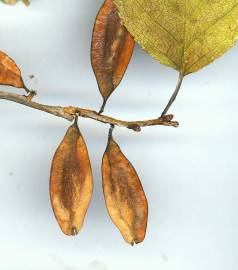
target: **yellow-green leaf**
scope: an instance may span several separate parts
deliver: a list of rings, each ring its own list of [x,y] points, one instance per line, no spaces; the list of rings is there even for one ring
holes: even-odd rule
[[[207,65],[223,54],[233,46],[238,35],[238,0],[113,0],[118,8],[120,15],[129,31],[134,37],[137,42],[152,56],[163,64],[178,70],[182,75],[186,75],[190,73],[195,72]]]
[[[9,4],[15,4],[17,0],[3,0],[4,3]]]
[[[16,0],[2,0],[4,3],[13,5],[14,4],[18,1]],[[30,1],[28,0],[22,0],[23,3],[28,6],[29,4],[30,6]]]
[[[30,4],[30,1],[28,0],[22,0],[23,3],[27,6],[31,5]]]

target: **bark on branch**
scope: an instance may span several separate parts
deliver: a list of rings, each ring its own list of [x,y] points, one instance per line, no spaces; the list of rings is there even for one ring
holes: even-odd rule
[[[40,110],[65,119],[69,121],[73,121],[76,115],[78,115],[85,118],[89,118],[103,123],[117,126],[124,127],[131,129],[135,131],[140,131],[142,127],[158,125],[177,127],[180,125],[177,121],[172,121],[174,115],[166,115],[159,118],[149,120],[139,121],[125,121],[113,118],[99,113],[93,110],[69,106],[67,107],[46,105],[35,102],[31,99],[37,94],[33,91],[30,91],[30,94],[28,96],[11,93],[4,91],[0,91],[0,99],[3,99],[21,104],[34,109]]]

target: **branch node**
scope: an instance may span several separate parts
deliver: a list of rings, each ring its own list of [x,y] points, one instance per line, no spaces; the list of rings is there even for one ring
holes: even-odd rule
[[[129,124],[127,128],[135,131],[136,132],[140,132],[141,131],[141,127],[137,124],[131,124],[130,126]]]
[[[77,110],[77,108],[70,106],[66,107],[63,108],[64,112],[64,113],[69,114],[74,116],[78,113],[80,116],[80,112],[81,111]]]
[[[164,115],[159,117],[159,118],[161,121],[170,122],[173,120],[174,116],[175,115],[169,114],[168,115]]]
[[[28,90],[29,92],[27,93],[30,93],[26,96],[25,94],[24,97],[26,97],[27,101],[30,102],[31,102],[35,95],[36,97],[37,93],[37,92],[33,90]]]

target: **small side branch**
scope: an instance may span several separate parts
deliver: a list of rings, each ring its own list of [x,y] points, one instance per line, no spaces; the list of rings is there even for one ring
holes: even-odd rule
[[[109,116],[103,115],[93,110],[80,108],[76,107],[71,107],[51,106],[42,104],[32,101],[32,99],[35,94],[33,91],[30,91],[30,95],[26,96],[15,94],[3,91],[0,91],[0,99],[3,99],[21,104],[31,108],[49,113],[58,117],[64,118],[69,121],[73,121],[77,115],[81,117],[88,118],[107,124],[123,127],[136,131],[140,131],[142,127],[158,125],[177,127],[180,125],[177,121],[172,121],[173,115],[165,115],[160,118],[142,121],[125,121],[113,118]]]

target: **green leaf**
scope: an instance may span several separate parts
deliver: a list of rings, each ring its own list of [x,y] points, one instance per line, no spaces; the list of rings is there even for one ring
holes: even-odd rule
[[[195,72],[209,64],[224,53],[233,46],[238,35],[238,0],[113,0],[118,8],[120,15],[129,31],[134,37],[137,42],[152,56],[163,64],[177,70],[183,75]]]

